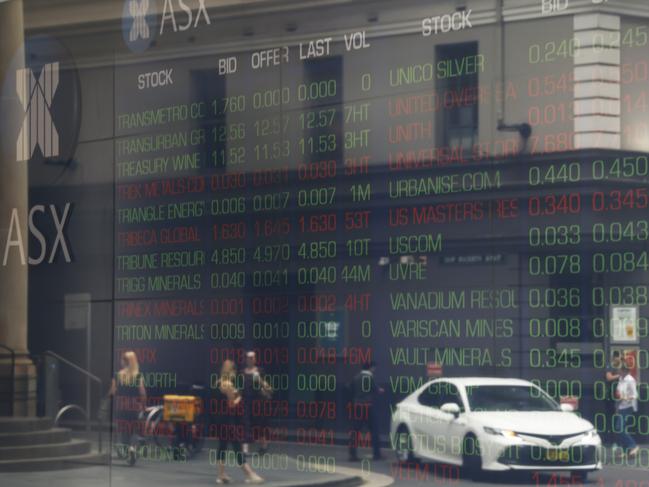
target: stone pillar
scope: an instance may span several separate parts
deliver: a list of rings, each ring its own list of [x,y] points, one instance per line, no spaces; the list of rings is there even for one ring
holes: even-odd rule
[[[9,404],[13,403],[13,415],[18,416],[36,416],[36,373],[35,368],[28,354],[27,342],[28,268],[22,258],[19,247],[12,247],[5,263],[4,257],[12,213],[16,210],[25,255],[27,250],[28,177],[26,161],[18,162],[10,156],[16,152],[14,141],[13,147],[2,147],[8,144],[12,137],[0,137],[0,260],[0,324],[0,344],[15,350],[16,356],[13,389],[8,379],[11,375],[11,359],[4,355],[9,352],[0,348],[0,415],[6,415],[10,412]],[[23,0],[0,0],[0,86],[4,85],[6,81],[16,77],[15,66],[10,67],[11,62],[23,43],[24,38],[23,25]],[[21,120],[24,114],[18,113],[2,113],[2,117],[17,117]],[[0,92],[0,96],[12,96],[13,92]],[[18,236],[14,226],[12,236],[13,240]],[[14,397],[8,401],[12,388]],[[15,103],[17,111],[20,105]]]
[[[621,149],[621,143],[620,31],[620,16],[596,13],[574,15],[574,37],[577,46],[574,58],[574,149],[594,148],[603,149]]]

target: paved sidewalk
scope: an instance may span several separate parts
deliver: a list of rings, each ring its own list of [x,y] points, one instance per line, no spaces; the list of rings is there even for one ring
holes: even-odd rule
[[[187,462],[160,460],[140,459],[134,467],[129,467],[121,460],[114,458],[112,468],[108,466],[98,466],[58,471],[6,473],[2,473],[2,485],[9,487],[168,487],[215,486],[217,467],[210,460],[209,449]],[[309,457],[301,457],[297,460],[284,453],[271,452],[263,457],[252,457],[250,463],[266,481],[263,485],[269,487],[354,487],[360,485],[364,479],[351,473],[345,474],[326,467],[316,468],[309,461]],[[233,479],[232,485],[246,485],[240,468],[233,466],[227,466],[226,471]]]

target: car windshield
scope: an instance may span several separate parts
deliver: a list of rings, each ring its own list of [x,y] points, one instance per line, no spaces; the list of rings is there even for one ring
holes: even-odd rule
[[[527,386],[503,385],[486,385],[482,386],[467,386],[466,389],[468,400],[471,410],[476,412],[483,411],[556,411],[560,410],[559,406],[548,395],[538,388]]]

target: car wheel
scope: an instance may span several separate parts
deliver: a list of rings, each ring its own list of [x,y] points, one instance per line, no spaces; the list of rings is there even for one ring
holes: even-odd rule
[[[397,430],[395,442],[395,451],[398,462],[402,463],[411,462],[415,462],[417,461],[412,448],[412,438],[407,427],[402,425]]]
[[[473,480],[478,480],[482,473],[482,463],[480,446],[477,438],[474,434],[469,434],[464,438],[462,455],[463,459],[463,471],[467,477]]]

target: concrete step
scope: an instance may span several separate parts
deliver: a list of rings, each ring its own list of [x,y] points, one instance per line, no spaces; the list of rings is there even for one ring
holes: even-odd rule
[[[83,440],[72,440],[67,442],[41,445],[17,446],[12,446],[0,447],[0,461],[47,458],[83,455],[91,452],[91,443]]]
[[[50,418],[28,417],[0,417],[0,433],[13,433],[48,430],[53,427],[53,420]]]
[[[71,440],[71,430],[64,428],[52,428],[52,429],[40,431],[17,432],[11,433],[0,433],[0,447],[39,445],[61,443],[65,443]]]
[[[72,469],[96,466],[107,466],[110,462],[110,455],[106,454],[90,453],[85,454],[57,457],[29,458],[17,460],[0,460],[0,472],[23,472],[46,471]]]

